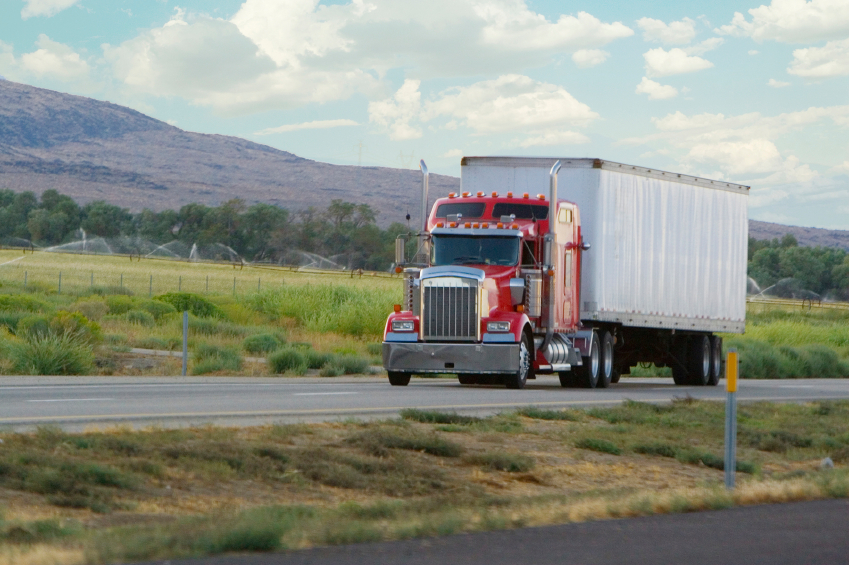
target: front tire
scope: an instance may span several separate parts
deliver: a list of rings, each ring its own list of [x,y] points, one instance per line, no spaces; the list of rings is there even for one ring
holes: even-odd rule
[[[411,379],[411,374],[407,373],[396,372],[390,371],[388,374],[389,381],[392,386],[407,386]]]
[[[524,388],[531,370],[532,356],[533,348],[529,335],[523,332],[520,344],[519,359],[519,369],[513,374],[508,375],[505,382],[507,389],[520,389]]]
[[[612,382],[614,367],[614,337],[608,332],[604,332],[600,341],[600,370],[597,384],[598,388],[608,388]]]
[[[574,368],[572,372],[578,385],[584,388],[597,388],[599,380],[599,375],[601,371],[601,363],[600,342],[597,334],[593,331],[590,347],[590,352],[588,356],[582,358],[583,365]]]

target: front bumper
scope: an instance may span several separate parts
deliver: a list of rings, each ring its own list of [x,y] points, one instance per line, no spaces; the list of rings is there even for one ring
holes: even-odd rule
[[[384,368],[388,371],[420,374],[425,373],[473,373],[506,374],[518,372],[519,367],[519,343],[503,344],[469,344],[384,342],[382,350]]]

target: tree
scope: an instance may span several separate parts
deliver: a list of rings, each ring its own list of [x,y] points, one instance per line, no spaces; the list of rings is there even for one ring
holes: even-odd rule
[[[119,235],[130,235],[133,230],[132,216],[129,211],[101,200],[92,202],[86,205],[82,211],[84,218],[81,225],[88,235],[93,235],[103,237],[115,237]]]

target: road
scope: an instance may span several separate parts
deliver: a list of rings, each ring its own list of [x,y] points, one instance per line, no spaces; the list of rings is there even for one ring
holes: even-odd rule
[[[842,565],[849,563],[849,500],[828,500],[821,501],[733,508],[729,510],[637,518],[450,536],[438,538],[320,548],[277,554],[224,556],[202,559],[169,561],[170,565],[413,565],[453,564],[474,565],[666,565],[679,563],[689,565],[809,565],[813,564]]]
[[[88,428],[93,425],[174,426],[208,423],[239,426],[273,422],[305,422],[355,418],[389,417],[408,407],[477,414],[488,414],[515,407],[531,405],[554,408],[618,404],[626,399],[649,402],[665,402],[689,395],[695,398],[721,400],[725,394],[723,387],[677,387],[668,379],[626,379],[607,390],[563,389],[556,377],[541,377],[520,391],[500,387],[460,386],[454,379],[413,379],[409,387],[391,387],[384,378],[372,377],[326,378],[170,377],[0,377],[0,428],[20,430],[46,424],[56,424],[70,430]],[[828,399],[849,399],[849,380],[812,379],[802,380],[740,381],[738,400],[801,401]]]

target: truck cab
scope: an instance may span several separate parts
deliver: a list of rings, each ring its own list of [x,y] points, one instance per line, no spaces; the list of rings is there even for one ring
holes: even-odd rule
[[[407,385],[412,374],[455,373],[462,384],[504,384],[509,388],[521,388],[539,373],[557,373],[569,380],[582,370],[597,384],[600,354],[592,355],[594,332],[581,326],[579,307],[581,255],[587,248],[581,237],[580,213],[576,204],[556,198],[556,180],[550,196],[489,192],[451,194],[435,201],[420,237],[419,262],[398,268],[404,274],[405,300],[386,321],[382,356],[392,385]]]

